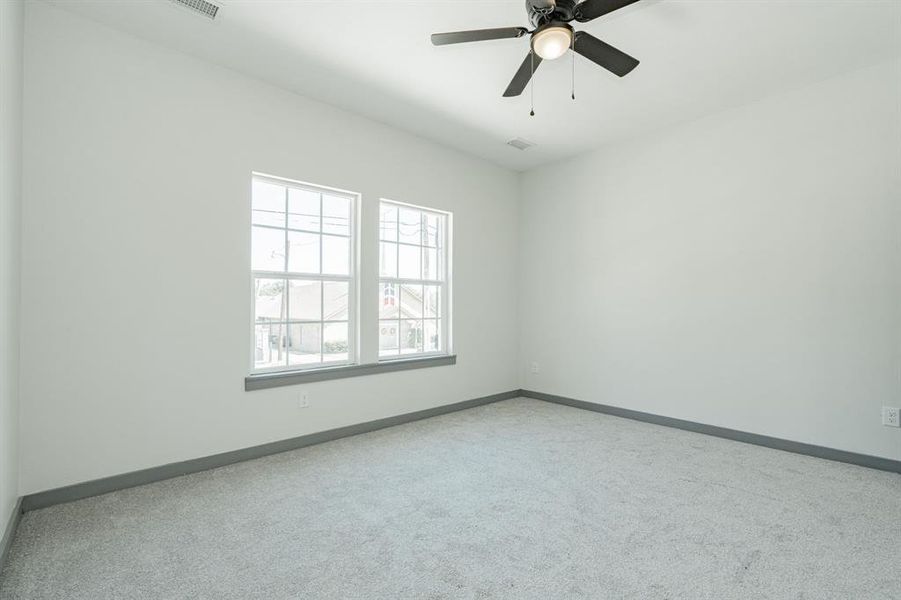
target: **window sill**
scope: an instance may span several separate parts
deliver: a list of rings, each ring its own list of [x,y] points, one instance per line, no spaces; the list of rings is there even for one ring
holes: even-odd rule
[[[369,364],[349,365],[308,370],[258,374],[245,377],[245,391],[251,391],[291,385],[362,376],[373,375],[382,373],[415,369],[452,365],[456,364],[456,355],[444,355],[421,358],[398,359]]]

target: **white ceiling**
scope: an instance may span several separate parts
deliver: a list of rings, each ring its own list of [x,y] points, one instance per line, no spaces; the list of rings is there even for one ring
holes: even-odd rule
[[[435,47],[429,43],[430,32],[528,25],[523,0],[432,0],[414,1],[336,0],[223,0],[219,18],[213,23],[165,0],[56,0],[51,3],[144,38],[215,62],[308,96],[399,127],[519,171],[593,149],[608,142],[691,119],[846,71],[901,55],[901,0],[645,0],[576,28],[586,30],[643,61],[622,80],[578,56],[576,63],[576,101],[570,100],[570,56],[542,64],[535,77],[535,117],[529,117],[529,93],[513,100],[500,96],[528,50],[527,38]],[[515,136],[535,142],[538,146],[522,152],[504,144]]]

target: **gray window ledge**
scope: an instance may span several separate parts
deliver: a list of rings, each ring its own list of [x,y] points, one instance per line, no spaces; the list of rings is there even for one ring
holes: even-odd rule
[[[391,360],[378,363],[332,367],[312,370],[258,374],[245,377],[245,391],[250,391],[306,383],[361,376],[373,375],[382,373],[415,369],[443,366],[456,364],[456,355]]]

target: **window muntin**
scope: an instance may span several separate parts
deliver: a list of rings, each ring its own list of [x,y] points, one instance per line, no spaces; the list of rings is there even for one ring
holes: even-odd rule
[[[379,359],[386,360],[413,356],[443,354],[448,352],[448,253],[449,221],[447,213],[384,200],[380,203],[379,306]]]
[[[253,279],[253,341],[252,372],[262,372],[304,369],[352,363],[355,359],[355,285],[354,244],[356,195],[349,193],[281,179],[254,175],[252,194],[252,235],[251,264]]]

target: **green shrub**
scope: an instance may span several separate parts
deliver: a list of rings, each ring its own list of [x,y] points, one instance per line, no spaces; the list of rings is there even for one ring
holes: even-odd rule
[[[323,349],[324,353],[330,354],[348,352],[348,346],[347,342],[341,341],[335,342],[327,341],[323,343]]]

